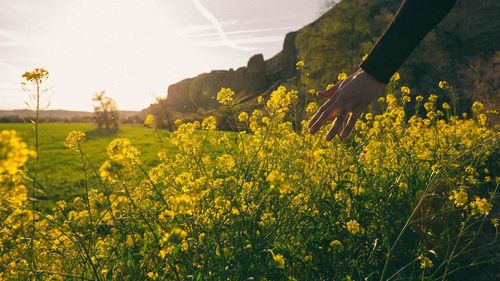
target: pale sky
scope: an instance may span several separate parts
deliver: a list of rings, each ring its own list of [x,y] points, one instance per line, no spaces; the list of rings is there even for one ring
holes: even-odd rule
[[[92,110],[91,96],[96,92],[104,89],[116,100],[120,110],[141,110],[154,101],[154,97],[166,97],[168,85],[189,77],[215,69],[228,69],[246,65],[247,61],[253,54],[262,53],[267,60],[280,50],[286,33],[300,28],[318,17],[323,0],[42,0],[0,0],[0,109],[23,109],[28,98],[20,89],[21,76],[24,71],[43,66],[50,72],[50,109]]]

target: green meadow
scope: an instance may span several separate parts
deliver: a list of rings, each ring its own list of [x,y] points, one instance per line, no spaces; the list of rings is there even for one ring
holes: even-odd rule
[[[74,151],[67,149],[64,145],[64,141],[69,132],[76,130],[84,132],[88,139],[81,145],[84,151],[97,171],[107,157],[106,149],[109,142],[116,138],[127,138],[139,149],[143,163],[146,167],[150,167],[157,163],[157,154],[160,149],[160,145],[156,133],[151,129],[139,124],[128,124],[121,126],[119,132],[113,133],[96,130],[96,126],[91,123],[41,123],[39,127],[40,139],[39,168],[38,177],[43,198],[49,198],[54,200],[65,199],[80,195],[85,178],[80,157]],[[35,143],[33,124],[27,123],[0,123],[0,130],[16,130],[32,149]],[[165,140],[164,144],[167,149],[173,149],[166,138],[170,133],[160,129],[160,133]],[[96,178],[91,166],[88,168],[90,184],[96,184]]]

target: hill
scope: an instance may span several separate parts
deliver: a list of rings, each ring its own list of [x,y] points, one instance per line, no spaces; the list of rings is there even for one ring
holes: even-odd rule
[[[320,89],[334,81],[338,73],[354,71],[362,58],[371,48],[385,28],[393,18],[401,2],[400,0],[345,0],[340,2],[314,22],[297,31],[287,34],[281,52],[266,61],[262,55],[255,55],[249,60],[247,65],[236,70],[217,70],[186,79],[170,86],[167,98],[151,106],[146,110],[153,113],[168,126],[174,120],[178,118],[190,120],[199,119],[208,113],[221,115],[214,98],[221,87],[231,87],[237,94],[236,98],[242,109],[248,109],[256,105],[251,100],[260,95],[266,95],[279,84],[284,84],[304,91],[308,89]],[[437,28],[428,35],[400,69],[404,83],[409,83],[418,92],[433,90],[444,98],[445,93],[436,87],[438,80],[447,80],[453,85],[460,99],[462,108],[469,105],[471,100],[479,100],[493,108],[498,108],[500,72],[500,1],[489,0],[458,1],[455,7]],[[305,68],[300,72],[295,69],[295,63],[299,60],[305,61]]]
[[[94,114],[93,112],[81,111],[57,110],[40,110],[40,118],[51,121],[72,121],[79,120],[83,121],[88,120],[92,120]],[[15,120],[28,119],[33,116],[33,111],[26,109],[19,109],[17,110],[0,110],[0,118],[3,121]],[[120,115],[123,120],[133,118],[141,113],[138,111],[120,111]]]

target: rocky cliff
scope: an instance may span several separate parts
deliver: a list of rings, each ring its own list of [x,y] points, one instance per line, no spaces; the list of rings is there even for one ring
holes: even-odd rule
[[[297,50],[295,46],[295,42],[296,32],[291,32],[286,35],[282,51],[270,59],[265,61],[262,54],[258,54],[251,57],[245,67],[241,67],[235,70],[215,70],[208,73],[201,74],[193,78],[188,78],[168,87],[168,95],[165,105],[172,107],[181,112],[193,112],[201,109],[206,110],[216,108],[218,105],[214,98],[217,92],[223,87],[228,87],[234,90],[237,94],[237,99],[241,102],[255,97],[267,90],[277,82],[286,80],[297,75],[295,66],[297,55]]]

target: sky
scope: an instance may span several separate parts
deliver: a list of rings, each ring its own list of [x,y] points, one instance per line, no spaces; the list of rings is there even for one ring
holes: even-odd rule
[[[0,109],[22,109],[29,98],[20,88],[21,76],[25,71],[40,67],[47,69],[51,75],[45,85],[50,89],[44,96],[44,104],[51,102],[48,109],[93,110],[91,98],[94,93],[104,90],[115,99],[120,110],[140,110],[145,108],[158,97],[166,97],[168,85],[213,69],[226,69],[244,66],[253,54],[262,53],[266,59],[280,51],[286,33],[299,29],[319,16],[323,0],[43,0],[0,0]]]

